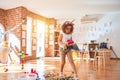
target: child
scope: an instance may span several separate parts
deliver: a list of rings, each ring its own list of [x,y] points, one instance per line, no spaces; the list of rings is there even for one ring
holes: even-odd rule
[[[67,56],[72,68],[74,72],[74,77],[76,78],[77,77],[77,73],[75,65],[72,57],[72,53],[71,49],[72,49],[75,47],[70,45],[73,45],[74,43],[75,42],[71,41],[72,39],[73,25],[75,24],[71,23],[73,22],[67,21],[63,23],[65,24],[62,25],[62,31],[61,31],[59,36],[58,39],[58,43],[60,47],[61,59],[61,63],[60,76],[63,76],[63,70],[65,62],[65,57]],[[68,44],[67,40],[68,42],[70,39],[71,43],[73,44]]]

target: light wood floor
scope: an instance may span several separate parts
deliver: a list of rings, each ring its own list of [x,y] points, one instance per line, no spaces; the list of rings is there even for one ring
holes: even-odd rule
[[[84,60],[74,59],[75,64],[77,68],[78,73],[80,80],[120,80],[120,60],[111,60],[109,65],[108,63],[105,67],[103,66],[94,66],[92,63],[92,61],[88,61]],[[25,69],[23,70],[21,70],[21,66],[18,64],[11,64],[7,66],[9,70],[10,71],[6,72],[3,71],[4,65],[0,64],[0,80],[19,80],[17,79],[20,74],[23,74],[24,71],[28,71],[32,68],[38,69],[37,70],[41,75],[48,72],[52,72],[59,73],[60,65],[60,59],[58,58],[42,58],[44,59],[37,60],[33,60],[27,61],[25,65]],[[64,71],[66,75],[70,75],[72,72],[71,66],[70,65],[68,61],[66,61],[66,65],[65,66]]]

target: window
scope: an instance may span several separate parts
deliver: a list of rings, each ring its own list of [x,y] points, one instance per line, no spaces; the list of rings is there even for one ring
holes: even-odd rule
[[[27,17],[27,21],[26,30],[27,35],[26,33],[26,52],[28,55],[32,55],[32,48],[31,50],[32,44],[32,18],[31,17]]]
[[[41,21],[37,20],[37,56],[35,57],[39,57],[44,56],[44,30],[45,26],[44,28],[45,24],[45,23]]]

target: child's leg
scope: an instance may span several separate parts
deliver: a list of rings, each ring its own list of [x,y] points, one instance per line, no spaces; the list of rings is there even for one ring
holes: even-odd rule
[[[70,51],[68,54],[67,52],[67,56],[70,63],[75,75],[76,75],[77,78],[77,73],[75,65],[73,60],[72,53]]]
[[[65,60],[66,54],[61,54],[61,67],[60,71],[62,74],[64,66],[65,62]]]

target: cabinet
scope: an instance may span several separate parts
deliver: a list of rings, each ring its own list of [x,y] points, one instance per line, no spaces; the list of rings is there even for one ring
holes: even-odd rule
[[[59,56],[60,55],[59,52],[59,48],[58,41],[59,31],[54,31],[54,52],[55,56]]]
[[[60,29],[59,26],[56,25],[56,20],[54,19],[49,19],[49,24],[45,29],[45,55],[46,57],[50,57],[59,56],[59,51],[58,38]]]
[[[99,44],[97,43],[90,43],[88,47],[89,49],[90,58],[93,58],[94,56],[94,52],[95,54],[94,50],[99,47]]]

